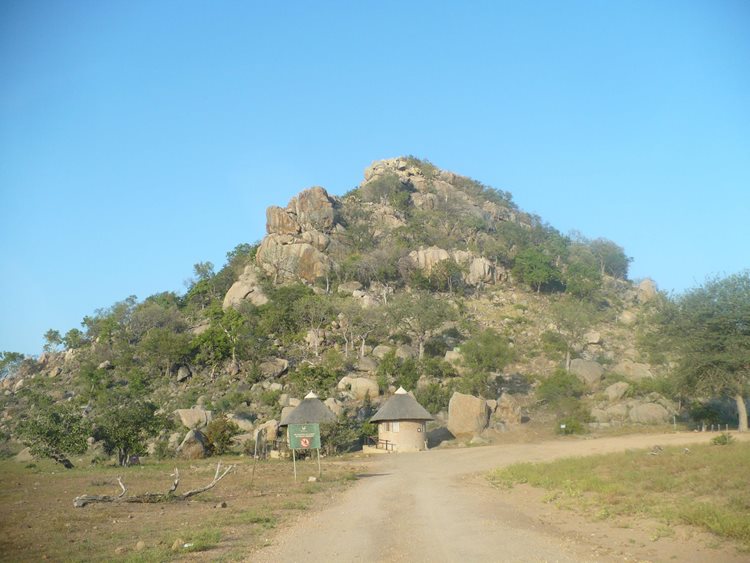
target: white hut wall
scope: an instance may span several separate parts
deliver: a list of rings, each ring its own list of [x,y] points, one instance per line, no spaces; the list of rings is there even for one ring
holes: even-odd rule
[[[421,451],[426,449],[426,426],[424,421],[416,421],[403,420],[399,421],[378,422],[378,437],[381,442],[387,441],[390,449],[390,443],[395,451]]]

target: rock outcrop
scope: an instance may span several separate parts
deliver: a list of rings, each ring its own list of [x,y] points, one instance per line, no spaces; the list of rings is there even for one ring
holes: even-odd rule
[[[330,234],[337,225],[335,215],[335,202],[322,187],[313,187],[292,198],[286,208],[270,207],[267,211],[267,223],[266,227],[268,234],[263,240],[256,253],[256,261],[260,267],[276,281],[300,278],[310,283],[326,275],[331,265],[331,260],[325,252],[330,244]]]
[[[258,272],[254,266],[248,265],[235,283],[229,289],[224,298],[223,305],[223,309],[226,310],[232,307],[236,308],[246,301],[256,306],[260,306],[266,304],[269,300],[261,288],[258,279]]]

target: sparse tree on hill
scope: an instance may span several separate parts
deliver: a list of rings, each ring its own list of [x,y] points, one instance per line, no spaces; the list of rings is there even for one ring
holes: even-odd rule
[[[430,332],[438,328],[445,322],[455,317],[454,311],[445,300],[435,299],[426,292],[414,292],[410,293],[404,293],[391,300],[389,308],[392,320],[415,337],[418,343],[419,359],[424,358],[424,348]]]

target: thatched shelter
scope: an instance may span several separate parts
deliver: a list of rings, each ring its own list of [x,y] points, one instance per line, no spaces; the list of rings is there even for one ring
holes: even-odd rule
[[[300,403],[300,404],[281,421],[280,427],[285,427],[291,424],[298,424],[321,423],[334,422],[337,418],[326,405],[311,391]]]
[[[426,421],[433,420],[432,415],[401,387],[390,397],[370,420],[378,425],[378,447],[393,451],[419,451],[427,449]]]

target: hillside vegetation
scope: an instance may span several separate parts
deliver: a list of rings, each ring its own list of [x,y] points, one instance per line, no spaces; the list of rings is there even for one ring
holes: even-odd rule
[[[582,432],[595,425],[671,423],[675,417],[718,424],[736,421],[735,405],[720,398],[743,396],[748,381],[739,358],[732,387],[704,385],[701,393],[673,369],[681,356],[670,353],[664,323],[681,315],[649,279],[636,283],[628,279],[629,257],[615,241],[564,235],[538,217],[520,210],[509,194],[411,157],[374,162],[358,187],[338,198],[318,186],[301,192],[285,206],[267,210],[267,235],[260,243],[236,245],[220,270],[208,262],[196,264],[186,293],[163,292],[140,300],[132,295],[83,319],[80,328],[47,331],[45,351],[36,359],[9,352],[2,354],[2,430],[8,452],[20,438],[36,453],[63,460],[95,443],[103,456],[116,453],[121,464],[146,448],[161,456],[173,454],[191,423],[188,416],[202,416],[209,433],[208,453],[230,447],[226,436],[242,432],[251,444],[253,431],[275,420],[313,389],[340,418],[337,445],[347,447],[372,430],[364,424],[381,398],[402,385],[442,421],[452,393],[467,393],[488,399],[490,430],[504,431],[527,420],[545,420],[562,432]],[[741,318],[733,325],[740,337],[748,331]],[[715,380],[708,371],[693,375],[700,381]]]

